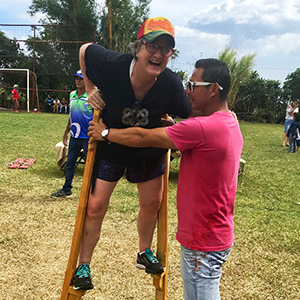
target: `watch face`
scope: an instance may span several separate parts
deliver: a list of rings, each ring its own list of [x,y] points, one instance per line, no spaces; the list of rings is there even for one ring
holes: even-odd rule
[[[106,139],[107,136],[109,131],[108,129],[104,129],[102,132],[102,137]]]

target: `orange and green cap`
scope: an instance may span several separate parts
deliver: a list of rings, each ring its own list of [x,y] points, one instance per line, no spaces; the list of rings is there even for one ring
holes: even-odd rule
[[[175,32],[174,27],[170,22],[170,21],[163,17],[156,17],[152,18],[149,18],[144,22],[140,28],[138,35],[138,39],[143,38],[146,42],[151,42],[161,35],[166,34],[172,37],[172,46],[174,49],[175,43]]]

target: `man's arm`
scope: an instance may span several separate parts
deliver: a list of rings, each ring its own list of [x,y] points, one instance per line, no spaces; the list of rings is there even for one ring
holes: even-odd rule
[[[101,96],[100,97],[99,91],[96,85],[90,80],[88,78],[86,74],[85,53],[85,52],[87,48],[92,43],[88,43],[81,46],[79,54],[79,60],[82,73],[84,79],[85,87],[88,97],[88,102],[94,109],[103,110],[105,106],[105,103]]]
[[[166,128],[162,127],[151,129],[146,129],[138,127],[130,127],[132,128],[121,129],[117,129],[111,128],[107,137],[108,141],[120,144],[131,147],[138,147],[142,148],[149,147],[163,148],[172,149],[176,149],[176,147],[172,141],[169,137],[166,132]],[[100,141],[104,141],[101,134],[106,127],[106,125],[102,122],[98,123],[91,121],[88,134],[92,139]]]
[[[68,146],[68,137],[70,130],[70,118],[69,118],[67,126],[63,136],[63,144],[66,146]]]

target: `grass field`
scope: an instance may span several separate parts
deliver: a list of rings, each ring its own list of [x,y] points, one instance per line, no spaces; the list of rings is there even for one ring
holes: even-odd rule
[[[0,112],[0,140],[1,146],[0,175],[0,299],[7,300],[28,299],[59,299],[69,254],[83,174],[84,165],[77,167],[72,198],[54,200],[50,197],[51,193],[61,188],[64,182],[64,173],[57,168],[55,144],[61,140],[68,120],[68,115],[38,114]],[[246,160],[245,173],[239,179],[235,211],[235,244],[231,254],[223,269],[221,284],[221,295],[223,300],[239,299],[270,299],[295,300],[300,299],[300,239],[300,202],[298,182],[300,171],[300,152],[293,154],[285,154],[286,149],[280,147],[283,130],[283,125],[240,123],[244,139],[244,146],[242,158]],[[103,231],[91,265],[95,289],[87,293],[83,299],[112,300],[120,299],[133,300],[155,300],[152,278],[135,268],[136,253],[138,249],[138,240],[136,226],[138,207],[137,189],[123,179],[118,183],[111,200],[111,204],[103,225]],[[173,160],[170,175],[169,210],[169,274],[168,299],[183,299],[180,272],[180,247],[175,238],[177,222],[176,215],[176,188],[179,168]],[[18,157],[37,158],[36,163],[26,170],[11,170],[7,164]]]

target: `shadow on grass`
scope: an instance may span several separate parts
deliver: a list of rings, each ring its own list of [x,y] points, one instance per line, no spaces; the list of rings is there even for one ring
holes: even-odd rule
[[[169,174],[169,181],[176,184],[178,182],[179,170],[175,169],[172,169],[171,167]]]
[[[42,170],[41,168],[32,170],[32,173],[36,174],[40,176],[51,178],[60,178],[65,177],[65,172],[60,170],[58,166],[47,166],[49,167],[44,167]],[[84,172],[84,168],[83,166],[79,166],[76,168],[75,175],[76,176],[83,176]]]

